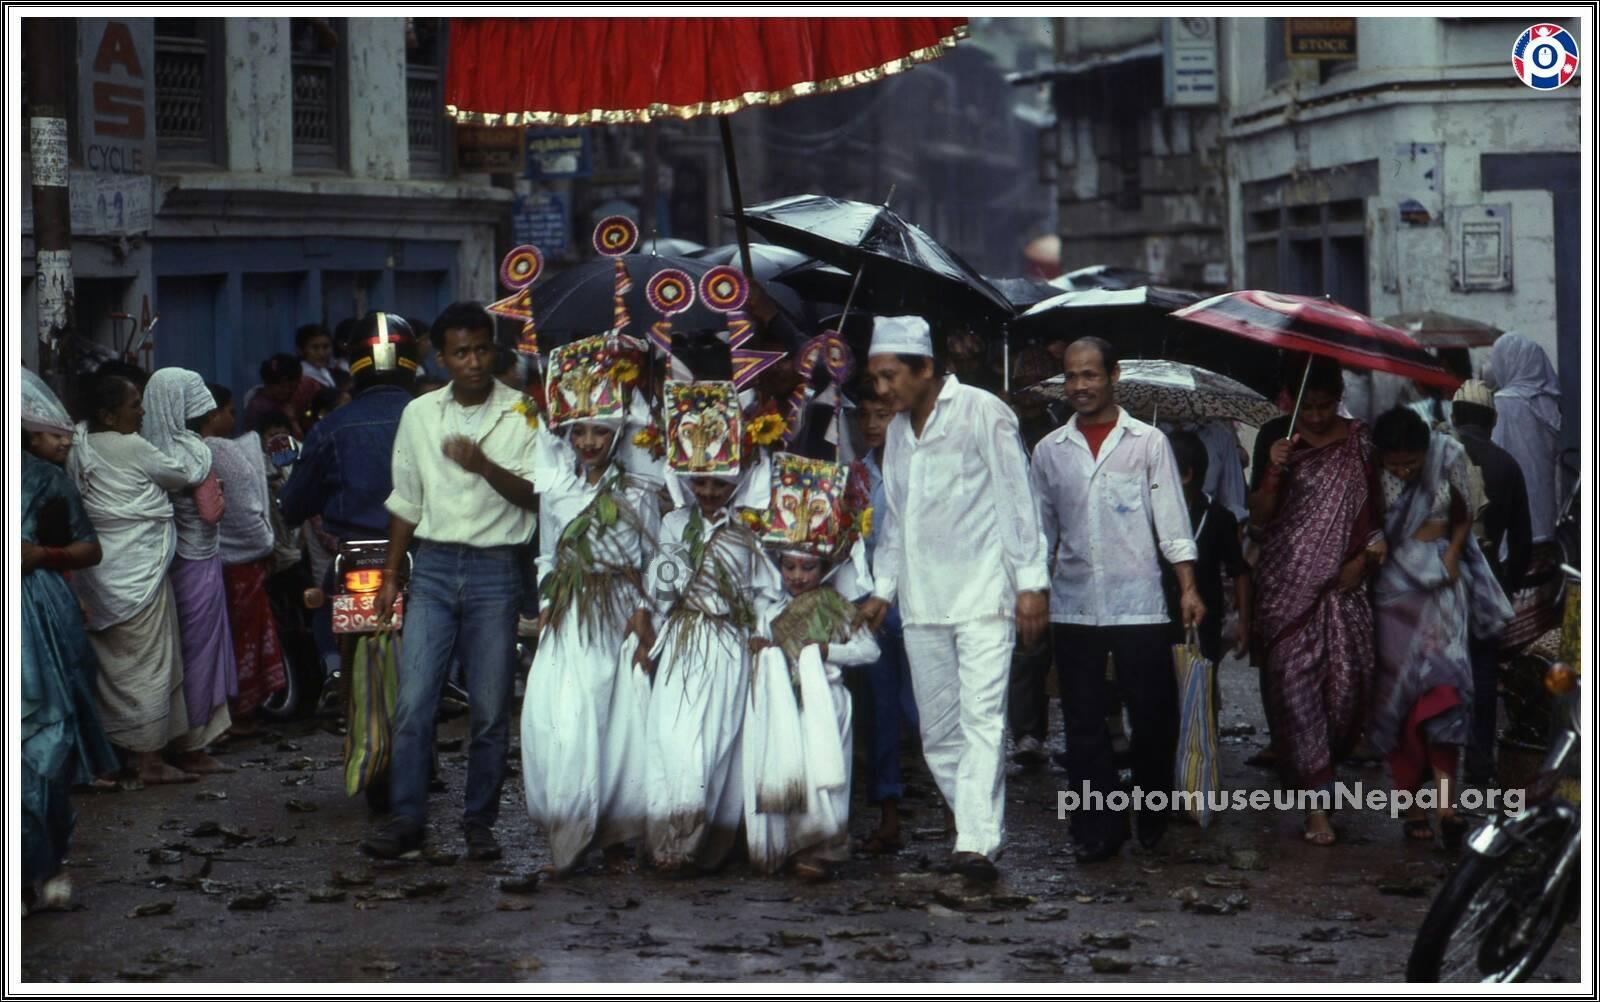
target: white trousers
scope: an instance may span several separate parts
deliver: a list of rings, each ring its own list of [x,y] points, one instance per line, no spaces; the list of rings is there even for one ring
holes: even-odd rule
[[[1011,661],[1015,640],[1015,623],[1009,619],[993,617],[947,626],[904,626],[904,642],[914,694],[918,707],[925,760],[943,796],[954,812],[957,834],[955,852],[974,852],[997,859],[1003,842],[1005,764],[1002,752]]]

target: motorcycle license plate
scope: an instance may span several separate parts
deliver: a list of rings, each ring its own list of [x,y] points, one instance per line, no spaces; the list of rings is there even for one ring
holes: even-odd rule
[[[340,594],[333,596],[332,609],[332,629],[335,634],[364,633],[378,632],[380,628],[376,607],[377,595],[373,593],[359,594]],[[391,625],[398,630],[403,624],[404,595],[396,597]]]

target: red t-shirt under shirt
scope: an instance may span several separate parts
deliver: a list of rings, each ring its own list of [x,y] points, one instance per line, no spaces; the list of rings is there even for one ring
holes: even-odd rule
[[[1092,455],[1097,459],[1100,448],[1110,433],[1117,425],[1117,421],[1113,420],[1105,423],[1093,425],[1079,423],[1078,429],[1085,439],[1091,450]]]

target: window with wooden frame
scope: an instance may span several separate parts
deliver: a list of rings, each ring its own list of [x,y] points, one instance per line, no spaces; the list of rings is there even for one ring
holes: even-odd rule
[[[444,113],[443,80],[446,46],[446,18],[406,18],[406,82],[407,134],[411,176],[416,177],[445,176],[450,129]]]
[[[293,163],[297,171],[338,171],[346,168],[348,141],[347,112],[346,36],[345,21],[341,18],[292,18],[291,33]]]
[[[224,129],[221,114],[224,100],[222,74],[225,63],[224,21],[217,18],[154,18],[155,60],[154,68],[157,160],[164,165],[180,164],[219,165],[223,160]]]

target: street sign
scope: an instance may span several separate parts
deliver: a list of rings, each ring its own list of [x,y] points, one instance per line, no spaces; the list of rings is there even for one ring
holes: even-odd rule
[[[457,167],[461,172],[518,173],[524,168],[524,129],[511,127],[494,127],[457,125],[455,134]]]
[[[1335,60],[1353,60],[1357,58],[1357,18],[1285,18],[1285,52],[1288,58]]]
[[[72,170],[68,182],[72,231],[75,236],[130,236],[148,232],[153,226],[153,209],[152,178],[148,175],[113,174]],[[33,208],[31,199],[23,199],[21,205],[21,230],[28,233],[33,232]]]
[[[1219,102],[1217,41],[1214,18],[1166,18],[1163,25],[1163,58],[1165,102],[1168,107],[1214,106]]]
[[[531,129],[527,131],[527,177],[538,180],[585,178],[592,174],[592,153],[590,131],[582,128],[568,129]]]
[[[545,192],[535,192],[516,197],[513,208],[513,242],[518,245],[531,245],[539,248],[548,260],[561,258],[568,252],[571,232],[571,215],[570,196],[563,193]]]

